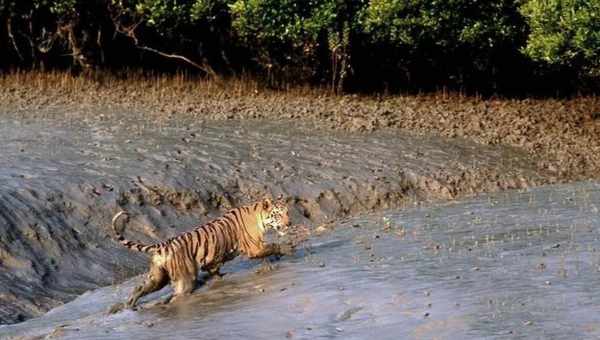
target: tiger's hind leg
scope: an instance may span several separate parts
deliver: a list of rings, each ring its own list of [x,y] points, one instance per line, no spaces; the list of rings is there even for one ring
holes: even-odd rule
[[[139,299],[144,296],[153,292],[157,291],[161,289],[167,284],[169,280],[167,274],[165,270],[159,267],[153,265],[151,268],[145,281],[143,284],[135,288],[132,294],[127,303],[128,308],[133,308]]]
[[[127,303],[118,303],[112,306],[109,311],[110,314],[116,313],[124,308],[133,308],[139,299],[144,296],[151,293],[159,290],[163,288],[169,281],[168,276],[165,270],[158,266],[152,265],[149,272],[146,277],[143,284],[135,287],[130,298],[128,299]]]

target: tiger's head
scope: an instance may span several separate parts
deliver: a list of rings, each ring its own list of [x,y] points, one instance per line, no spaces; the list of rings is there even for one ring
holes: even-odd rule
[[[279,198],[278,200],[274,201],[266,197],[261,203],[261,210],[263,225],[265,231],[271,229],[275,230],[278,234],[282,236],[286,234],[286,231],[291,222],[290,221],[288,213],[288,208],[286,203],[284,199]]]

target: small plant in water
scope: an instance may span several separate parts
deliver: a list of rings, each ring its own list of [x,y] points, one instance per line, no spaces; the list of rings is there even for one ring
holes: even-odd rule
[[[389,218],[384,216],[383,219],[383,223],[384,225],[383,230],[387,232],[391,230],[392,228],[392,222]]]

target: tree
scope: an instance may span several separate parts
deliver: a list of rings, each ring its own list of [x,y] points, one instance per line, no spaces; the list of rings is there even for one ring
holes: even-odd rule
[[[56,24],[47,1],[39,0],[25,0],[21,1],[13,0],[0,0],[0,46],[2,46],[3,62],[18,64],[25,66],[31,66],[46,59],[45,56],[50,53],[56,41]]]
[[[292,63],[308,69],[313,77],[320,78],[328,74],[334,91],[341,91],[351,69],[350,62],[350,48],[353,31],[356,27],[356,14],[363,2],[359,0],[310,0],[306,1],[284,0],[237,0],[230,5],[233,18],[233,29],[246,45],[257,50],[257,59],[269,72],[274,68],[284,68]]]
[[[533,60],[553,65],[581,69],[584,75],[595,77],[600,76],[600,1],[594,0],[527,0],[520,8],[522,15],[526,18],[530,31],[526,45],[521,51]]]
[[[165,57],[182,61],[212,76],[216,75],[211,65],[217,58],[223,64],[229,64],[225,52],[230,30],[228,0],[111,0],[110,10],[112,19],[117,31],[130,38],[134,44],[139,50],[146,51]],[[162,47],[152,46],[154,44]]]
[[[371,0],[361,13],[361,25],[373,42],[398,48],[398,66],[413,70],[421,68],[456,79],[459,84],[463,82],[464,75],[481,73],[494,77],[496,73],[495,66],[510,57],[524,32],[515,2],[511,0],[490,1],[460,0]],[[420,67],[416,63],[426,64]]]

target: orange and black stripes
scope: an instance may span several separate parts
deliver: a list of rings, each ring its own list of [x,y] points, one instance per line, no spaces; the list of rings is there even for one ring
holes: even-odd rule
[[[133,241],[124,238],[116,226],[117,220],[128,213],[121,211],[112,218],[112,226],[119,242],[124,246],[132,250],[151,254],[166,255],[181,252],[190,258],[196,260],[199,264],[204,265],[228,260],[231,256],[239,251],[248,253],[253,249],[260,247],[262,242],[262,233],[252,229],[262,222],[261,215],[262,204],[254,204],[250,206],[237,208],[229,211],[221,217],[182,234],[159,243],[148,245]]]
[[[152,254],[149,272],[143,284],[135,288],[126,305],[134,306],[140,297],[160,289],[170,282],[174,292],[173,299],[189,294],[194,289],[198,270],[208,271],[209,275],[220,275],[219,268],[226,262],[236,257],[240,252],[251,258],[257,258],[281,254],[280,245],[264,243],[264,233],[269,229],[281,230],[289,225],[289,218],[286,204],[282,200],[274,203],[268,198],[261,202],[231,210],[221,217],[189,231],[159,243],[148,245],[128,240],[123,237],[116,226],[117,219],[128,214],[119,211],[112,219],[112,226],[120,243],[126,247],[133,250]]]

